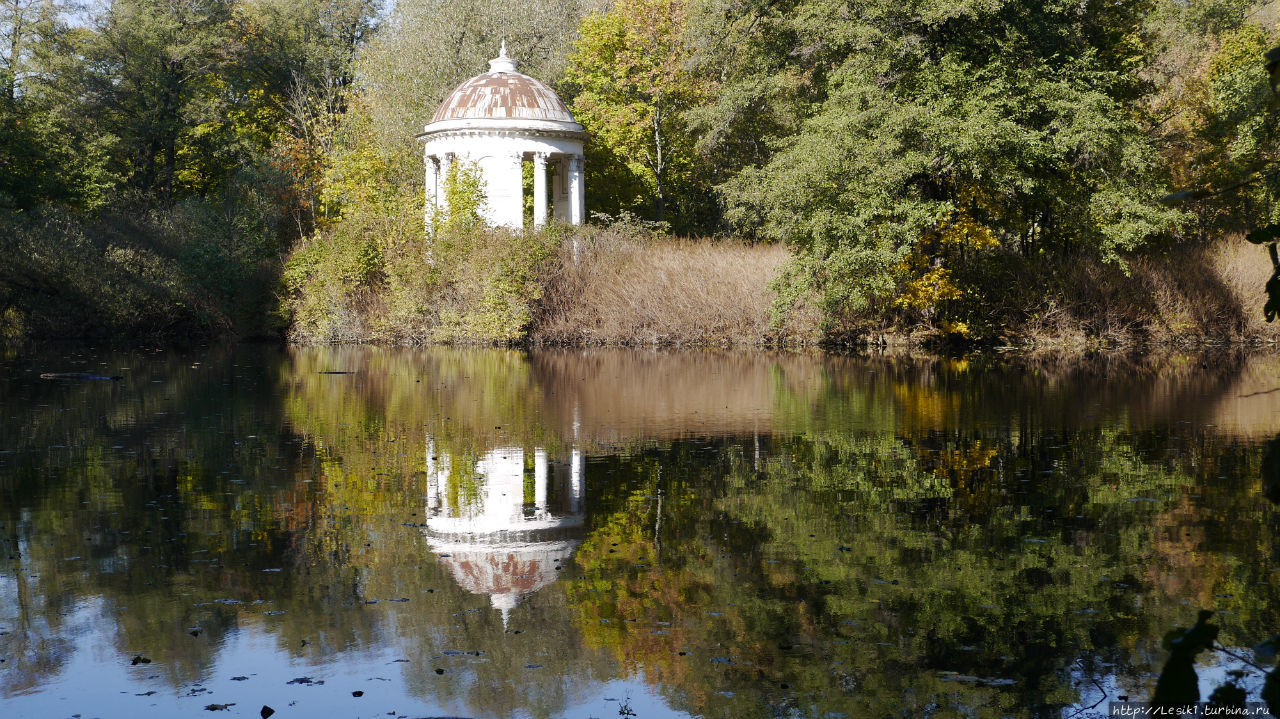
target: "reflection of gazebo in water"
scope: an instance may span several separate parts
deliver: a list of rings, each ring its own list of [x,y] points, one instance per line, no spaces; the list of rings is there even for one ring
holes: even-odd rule
[[[545,450],[535,450],[528,467],[523,448],[499,448],[486,453],[475,465],[474,482],[468,473],[452,472],[452,457],[443,453],[436,457],[433,442],[428,445],[428,495],[426,531],[430,547],[445,561],[458,584],[472,593],[488,595],[493,606],[501,611],[505,627],[509,613],[523,597],[555,582],[561,564],[568,560],[579,542],[583,520],[583,455],[578,449],[571,452],[568,462],[549,462]]]

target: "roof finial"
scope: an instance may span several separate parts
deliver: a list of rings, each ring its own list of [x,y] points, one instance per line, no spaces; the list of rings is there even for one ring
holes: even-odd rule
[[[508,57],[505,42],[505,22],[504,20],[499,57],[489,60],[490,73],[517,73],[517,64],[515,60]]]

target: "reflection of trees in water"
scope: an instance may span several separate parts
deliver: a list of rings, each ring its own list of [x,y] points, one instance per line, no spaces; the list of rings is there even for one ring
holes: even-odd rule
[[[553,713],[622,665],[642,670],[678,706],[715,715],[826,709],[870,713],[937,702],[1026,713],[1072,701],[1065,665],[1076,657],[1152,666],[1152,636],[1185,621],[1178,600],[1227,593],[1224,633],[1265,637],[1276,599],[1261,584],[1273,545],[1255,502],[1261,452],[1202,429],[1213,396],[1228,396],[1236,368],[993,365],[820,357],[431,350],[295,350],[285,357],[254,349],[219,354],[109,360],[134,369],[120,384],[10,382],[0,385],[0,406],[41,408],[1,427],[0,486],[0,522],[21,555],[0,560],[0,574],[29,580],[24,602],[5,603],[4,627],[37,627],[10,639],[24,665],[0,675],[6,694],[59,669],[79,631],[63,614],[89,596],[113,628],[118,655],[147,654],[175,684],[206,677],[221,639],[236,631],[268,631],[287,654],[305,662],[399,645],[411,662],[401,665],[411,690],[474,714]],[[447,454],[466,497],[483,489],[478,463],[499,447],[568,457],[575,427],[589,456],[585,538],[563,582],[529,593],[510,612],[508,634],[489,599],[461,588],[415,526],[425,521],[432,458]],[[942,672],[1019,679],[1012,688],[950,680]],[[706,444],[675,439],[697,433],[735,438]],[[320,375],[320,370],[358,370],[357,375]]]
[[[937,705],[1000,715],[1052,715],[1075,699],[1079,667],[1106,674],[1111,663],[1136,669],[1135,686],[1157,667],[1154,639],[1187,611],[1182,601],[1205,592],[1232,606],[1234,632],[1244,640],[1275,621],[1273,591],[1264,585],[1275,543],[1248,520],[1263,511],[1249,470],[1257,451],[1205,437],[1197,452],[1152,464],[1133,450],[1134,437],[1100,430],[1048,438],[1056,450],[1041,456],[974,429],[927,437],[936,446],[896,479],[882,460],[915,443],[908,437],[776,439],[765,462],[753,462],[753,440],[729,441],[713,454],[687,443],[610,466],[611,488],[596,493],[591,533],[576,557],[583,574],[567,587],[589,643],[614,649],[620,661],[640,668],[685,711],[712,716],[784,712],[797,706],[805,714],[885,715]],[[1189,540],[1200,561],[1193,567],[1162,538],[1184,535],[1190,527],[1213,528]],[[983,469],[973,468],[972,454],[951,448],[980,444],[994,448]],[[1198,582],[1195,592],[1155,581],[1171,574]],[[936,478],[943,477],[947,500],[939,504]]]

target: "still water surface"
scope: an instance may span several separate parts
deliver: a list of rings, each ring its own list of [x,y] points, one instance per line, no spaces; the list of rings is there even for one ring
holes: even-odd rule
[[[1205,607],[1215,609],[1227,646],[1246,647],[1277,632],[1277,515],[1261,491],[1264,458],[1280,431],[1280,363],[1272,357],[1054,363],[837,358],[824,356],[598,351],[408,350],[241,347],[192,353],[62,351],[0,355],[0,716],[14,717],[258,716],[265,704],[279,717],[662,717],[1099,716],[1110,698],[1147,696],[1162,660],[1158,638]],[[120,382],[41,380],[48,371],[121,374]],[[1207,660],[1202,678],[1221,677],[1230,666]]]

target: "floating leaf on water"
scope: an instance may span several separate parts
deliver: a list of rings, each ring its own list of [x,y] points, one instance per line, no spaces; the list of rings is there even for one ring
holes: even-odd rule
[[[437,675],[441,675],[445,673],[445,670],[442,668],[436,668],[434,670]]]
[[[363,696],[364,692],[359,690],[354,690],[356,691],[352,691],[352,696],[358,698]]]
[[[245,676],[235,676],[230,678],[233,681],[244,681],[248,680],[249,677]]]
[[[226,704],[210,704],[205,706],[206,711],[221,711],[226,710],[235,705],[235,703],[228,703]]]
[[[132,658],[131,665],[147,664],[151,663],[151,659],[141,655],[137,655]]]
[[[135,696],[150,696],[156,694],[156,691],[152,690],[143,693],[135,694]]]
[[[275,710],[267,705],[263,705],[262,709],[260,711],[260,715],[261,719],[269,719],[275,712]]]

